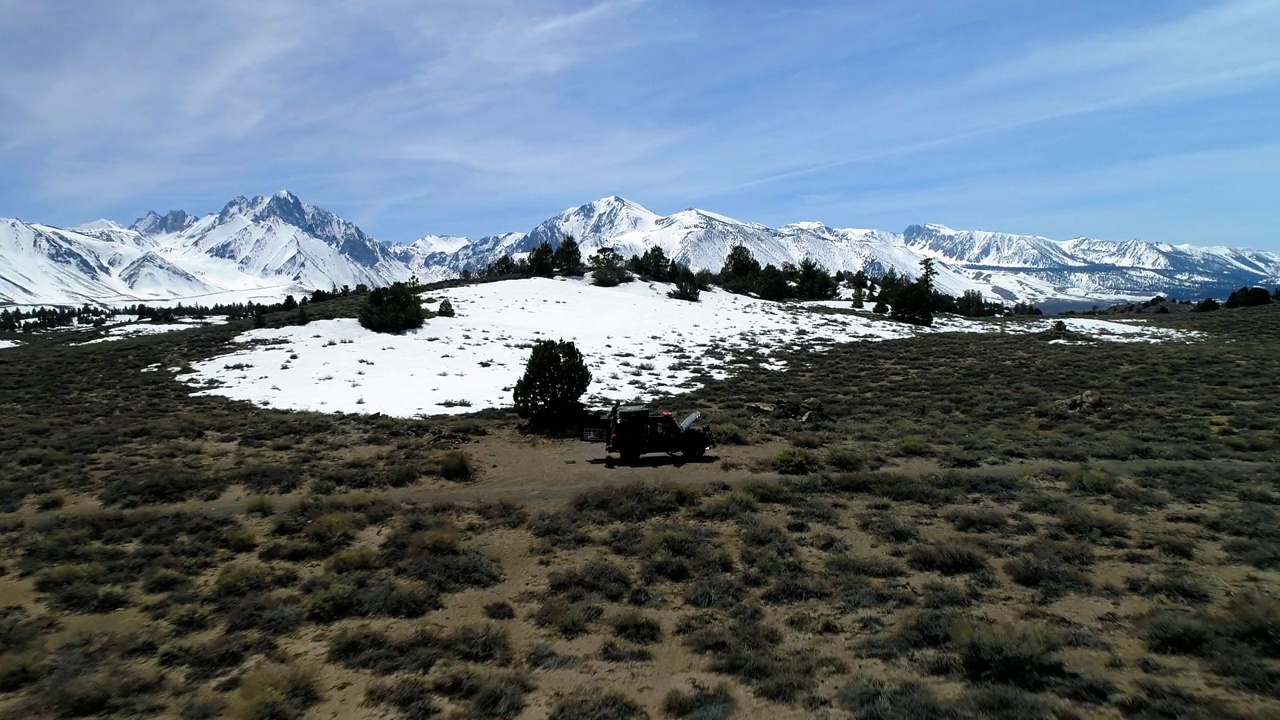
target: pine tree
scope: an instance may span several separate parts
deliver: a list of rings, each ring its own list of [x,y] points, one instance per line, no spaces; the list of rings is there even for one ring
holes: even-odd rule
[[[755,285],[755,292],[763,299],[775,301],[782,301],[788,299],[792,294],[784,272],[771,264],[764,267],[759,273]]]
[[[582,275],[582,265],[581,252],[578,244],[572,235],[566,235],[554,252],[553,265],[556,272],[567,275]]]
[[[580,352],[572,342],[564,341],[539,340],[534,345],[524,373],[514,386],[514,402],[517,415],[529,421],[531,428],[542,431],[561,431],[573,426],[582,414],[581,397],[586,391],[591,381],[591,375]]]
[[[1261,287],[1242,287],[1230,295],[1225,304],[1226,308],[1249,307],[1270,304],[1272,300],[1271,294]]]
[[[936,275],[933,259],[925,258],[921,263],[921,276],[914,282],[904,284],[890,295],[889,301],[892,307],[889,315],[896,320],[916,325],[931,326],[933,321],[933,279]]]
[[[980,291],[976,290],[966,290],[958,303],[957,310],[959,314],[968,317],[982,317],[988,315],[985,299]]]
[[[742,294],[754,291],[757,277],[761,271],[760,265],[745,246],[739,244],[730,249],[719,275],[719,283],[726,291]]]
[[[504,255],[493,262],[484,270],[484,275],[490,277],[501,277],[514,274],[516,271],[515,263],[509,255]]]
[[[593,284],[602,287],[612,287],[632,279],[623,264],[621,256],[611,248],[602,248],[590,260],[593,277]]]
[[[820,264],[806,257],[799,265],[796,271],[796,297],[802,300],[823,300],[835,297],[838,286],[837,281]]]
[[[435,314],[442,317],[455,317],[456,313],[450,301],[447,298],[442,300]]]
[[[697,277],[686,264],[677,265],[672,274],[675,285],[675,289],[667,293],[670,298],[694,302],[698,302],[700,298],[700,290]]]
[[[375,332],[388,333],[396,333],[423,326],[424,316],[419,298],[405,283],[395,283],[388,288],[376,288],[370,292],[364,306],[359,310],[358,317],[359,323],[364,327]]]
[[[654,246],[646,250],[643,256],[639,257],[637,265],[634,271],[644,279],[661,282],[669,281],[674,279],[671,273],[671,262],[660,247]]]
[[[544,240],[529,256],[528,260],[530,273],[534,276],[539,277],[552,277],[555,271],[554,258],[554,252],[549,242]]]

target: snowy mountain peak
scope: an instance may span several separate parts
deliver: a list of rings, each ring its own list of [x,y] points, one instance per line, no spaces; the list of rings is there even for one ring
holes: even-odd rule
[[[197,218],[181,210],[174,210],[162,215],[152,211],[148,212],[145,216],[136,220],[129,228],[146,236],[166,235],[184,231],[196,222]]]
[[[660,216],[641,205],[616,195],[611,195],[577,207],[568,209],[542,223],[523,239],[517,252],[526,252],[535,248],[544,241],[556,248],[565,236],[572,236],[581,245],[587,248],[598,248],[609,239],[623,234],[651,229]]]
[[[98,219],[75,227],[71,229],[77,232],[108,231],[108,232],[125,231],[129,229],[114,221],[106,219]]]
[[[1082,237],[1062,242],[1031,235],[953,229],[939,224],[911,225],[903,232],[831,227],[812,220],[775,228],[691,207],[664,217],[631,200],[613,194],[561,212],[527,233],[507,233],[473,240],[428,234],[408,245],[381,245],[349,222],[284,190],[272,195],[234,198],[218,212],[198,218],[182,211],[150,212],[127,228],[110,221],[98,221],[68,230],[0,218],[0,302],[74,304],[251,293],[255,298],[344,285],[384,285],[414,276],[427,283],[481,270],[504,255],[523,256],[545,241],[557,248],[565,236],[574,235],[586,256],[610,246],[626,257],[658,247],[669,257],[698,269],[718,270],[733,246],[745,246],[760,263],[778,266],[810,258],[832,271],[894,272],[914,278],[924,258],[934,259],[939,290],[953,294],[976,289],[991,299],[1015,301],[1132,299],[1170,292],[1180,298],[1222,297],[1244,284],[1280,284],[1280,254],[1233,248],[1175,246],[1133,239],[1115,243]]]

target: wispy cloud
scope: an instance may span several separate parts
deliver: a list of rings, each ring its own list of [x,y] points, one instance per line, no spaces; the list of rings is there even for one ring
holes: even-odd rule
[[[1280,119],[1264,98],[1280,89],[1280,6],[1266,0],[1235,0],[1154,14],[1097,1],[1090,7],[1073,4],[810,3],[788,6],[752,1],[726,6],[675,0],[315,0],[238,0],[180,3],[0,0],[0,163],[13,177],[0,184],[0,214],[35,214],[54,223],[177,203],[206,212],[231,195],[286,187],[356,219],[380,236],[402,240],[425,232],[491,232],[524,227],[561,207],[617,191],[667,211],[696,203],[750,219],[786,222],[803,214],[836,223],[954,221],[949,217],[909,217],[922,211],[959,215],[992,228],[1005,220],[1061,226],[1061,214],[1044,201],[1050,192],[1095,207],[1098,235],[1143,223],[1163,227],[1149,194],[1125,219],[1105,197],[1075,191],[1062,177],[1107,185],[1123,196],[1125,182],[1175,194],[1171,178],[1195,184],[1195,158],[1210,158],[1224,178],[1254,176],[1247,147],[1270,147],[1264,124]],[[1207,191],[1197,206],[1208,221],[1232,212],[1256,224],[1280,218],[1261,204],[1242,213]],[[1140,147],[1152,168],[1171,157],[1158,176],[1135,171],[1129,148]]]

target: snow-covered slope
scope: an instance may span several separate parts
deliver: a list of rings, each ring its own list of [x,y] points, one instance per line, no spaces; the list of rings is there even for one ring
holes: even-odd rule
[[[432,317],[423,328],[395,335],[372,333],[352,319],[319,321],[303,326],[248,331],[236,339],[243,346],[232,353],[194,364],[191,373],[179,376],[199,394],[216,394],[278,408],[415,416],[419,414],[461,413],[511,405],[512,388],[522,373],[533,341],[550,338],[575,341],[593,373],[586,400],[600,407],[614,400],[647,400],[696,388],[707,377],[727,377],[738,362],[778,370],[787,368],[776,352],[801,345],[818,353],[837,343],[876,341],[937,332],[1040,332],[1050,329],[1053,320],[940,318],[933,327],[920,329],[865,312],[832,313],[820,303],[774,303],[712,289],[694,303],[668,298],[669,285],[634,282],[611,288],[594,287],[587,278],[531,278],[449,288],[432,295],[452,302],[456,317]],[[1199,337],[1195,333],[1089,318],[1065,319],[1070,330],[1100,342],[1190,341]]]
[[[366,235],[357,226],[320,208],[304,203],[285,190],[270,197],[235,198],[218,213],[196,218],[185,212],[149,213],[127,228],[105,219],[67,230],[7,219],[0,220],[0,303],[31,304],[128,303],[151,300],[216,298],[220,301],[282,298],[287,294],[347,285],[383,285],[410,277],[412,270],[389,249]],[[457,242],[440,250],[458,250],[466,242]]]
[[[696,269],[719,270],[732,246],[743,245],[763,264],[795,263],[810,257],[832,271],[861,270],[877,276],[891,269],[911,277],[917,274],[923,258],[935,259],[940,290],[956,295],[976,289],[989,298],[1010,302],[1058,300],[1100,301],[1145,298],[1165,292],[1181,296],[1225,295],[1243,285],[1280,283],[1280,255],[1250,250],[1161,245],[1132,240],[1119,243],[1082,239],[1061,242],[1042,237],[983,231],[954,230],[940,225],[912,225],[901,234],[874,229],[832,228],[818,222],[803,222],[772,228],[693,208],[663,217],[627,199],[611,196],[559,213],[525,235],[503,244],[487,239],[463,246],[452,254],[435,253],[429,263],[444,268],[431,277],[480,270],[503,255],[527,253],[544,240],[556,247],[565,235],[574,235],[587,255],[608,246],[627,256],[641,254],[651,247],[661,247],[665,254]]]
[[[274,195],[233,199],[219,212],[198,218],[183,211],[147,214],[127,228],[105,219],[68,230],[0,218],[0,303],[42,304],[125,303],[148,300],[249,296],[258,299],[345,285],[383,285],[415,276],[425,283],[481,270],[504,255],[523,256],[545,241],[557,247],[565,236],[575,236],[587,256],[609,246],[627,257],[659,246],[668,256],[698,269],[718,270],[734,245],[744,245],[762,264],[798,263],[808,257],[833,271],[895,272],[914,277],[924,257],[935,260],[939,288],[954,295],[971,289],[1005,302],[1067,300],[1094,302],[1134,299],[1169,293],[1181,298],[1226,295],[1242,285],[1280,283],[1280,254],[1233,248],[1178,246],[1132,240],[1117,243],[1085,238],[1057,241],[1037,236],[953,229],[938,225],[912,225],[902,233],[870,229],[833,228],[818,222],[801,222],[774,228],[692,208],[665,216],[615,195],[560,212],[526,233],[507,233],[478,239],[429,235],[406,245],[387,245],[373,240],[353,224],[283,191]]]

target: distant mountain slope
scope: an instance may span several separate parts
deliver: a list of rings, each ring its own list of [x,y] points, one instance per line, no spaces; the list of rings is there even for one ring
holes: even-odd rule
[[[876,275],[891,269],[914,277],[923,258],[934,258],[940,271],[936,282],[945,291],[956,295],[974,288],[993,300],[1038,302],[1049,300],[1104,301],[1150,297],[1161,292],[1183,297],[1227,294],[1244,284],[1280,284],[1280,255],[1252,250],[1163,245],[1133,240],[1116,243],[1083,238],[1063,242],[1042,237],[983,231],[953,230],[940,225],[912,225],[902,233],[868,229],[838,229],[815,222],[800,222],[776,228],[741,221],[693,208],[665,216],[615,195],[558,213],[526,235],[500,245],[488,239],[432,256],[431,263],[453,274],[480,270],[504,254],[527,253],[545,239],[556,247],[563,236],[572,234],[588,254],[611,246],[627,257],[657,245],[669,256],[698,269],[718,270],[732,246],[745,245],[762,264],[796,263],[810,257],[832,270],[863,270]]]
[[[359,227],[320,208],[304,203],[286,190],[269,197],[234,198],[220,212],[197,218],[181,210],[162,215],[151,211],[127,228],[105,219],[67,230],[9,220],[0,220],[0,302],[31,304],[125,303],[143,300],[188,298],[245,291],[268,291],[274,296],[349,285],[383,285],[410,277],[410,270],[389,248],[367,236]]]
[[[404,245],[381,244],[348,221],[283,191],[272,196],[236,197],[217,212],[199,218],[184,211],[149,212],[128,227],[103,219],[68,230],[0,218],[0,303],[39,304],[126,303],[140,300],[235,296],[236,292],[273,296],[361,284],[375,286],[415,277],[426,283],[482,270],[503,255],[523,256],[545,241],[557,246],[565,235],[575,236],[587,256],[609,246],[627,257],[658,246],[670,257],[699,269],[718,270],[732,247],[743,244],[762,264],[796,263],[810,257],[831,270],[863,270],[876,276],[891,269],[913,277],[925,257],[936,260],[938,287],[954,295],[973,289],[1002,301],[1114,301],[1171,293],[1178,297],[1224,296],[1242,285],[1280,283],[1280,254],[1235,248],[1178,246],[1134,240],[1110,242],[1086,238],[1059,241],[1037,236],[952,229],[939,225],[912,225],[901,233],[870,229],[833,228],[817,222],[800,222],[773,228],[693,208],[663,216],[633,201],[613,195],[557,214],[526,233],[507,233],[477,239],[430,235]]]

